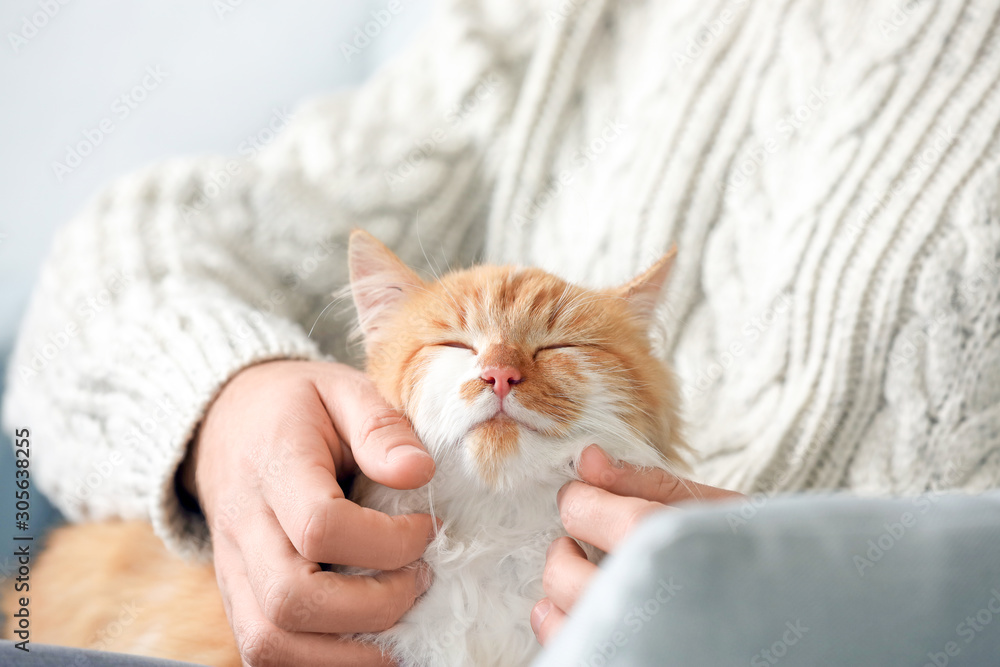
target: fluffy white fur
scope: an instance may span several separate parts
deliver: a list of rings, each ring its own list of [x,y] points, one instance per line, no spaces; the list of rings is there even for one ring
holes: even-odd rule
[[[564,533],[555,498],[560,486],[577,477],[573,471],[581,453],[589,444],[598,443],[613,456],[639,465],[669,467],[659,452],[631,431],[620,417],[623,399],[610,393],[594,369],[585,369],[586,381],[572,389],[585,404],[584,416],[575,422],[571,435],[556,439],[521,427],[517,454],[504,462],[496,491],[482,480],[465,440],[472,427],[496,414],[499,402],[492,392],[484,392],[470,406],[458,393],[463,382],[480,376],[481,368],[477,357],[469,350],[444,347],[436,350],[418,387],[410,417],[415,430],[436,461],[437,474],[427,487],[410,491],[391,490],[364,479],[357,481],[355,501],[391,514],[429,512],[443,518],[443,527],[423,556],[435,571],[433,585],[392,630],[370,637],[408,666],[518,666],[528,664],[539,648],[528,621],[532,606],[543,597],[542,576],[547,546]],[[538,429],[548,425],[548,418],[520,404],[516,386],[504,401],[504,409],[515,419]],[[576,354],[571,347],[561,354]]]

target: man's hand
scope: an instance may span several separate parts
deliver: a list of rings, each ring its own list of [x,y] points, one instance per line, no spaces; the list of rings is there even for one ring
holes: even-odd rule
[[[392,517],[346,500],[336,477],[360,470],[380,484],[401,489],[417,488],[431,480],[435,465],[402,416],[390,409],[363,373],[338,363],[277,361],[246,368],[226,385],[208,411],[183,474],[202,507],[212,535],[216,573],[227,614],[244,662],[250,665],[383,665],[391,663],[375,647],[340,638],[339,634],[380,631],[391,627],[430,585],[430,573],[423,564],[416,564],[433,534],[433,520],[426,513]],[[321,570],[318,562],[386,570],[376,577],[350,576]]]
[[[597,445],[592,445],[583,452],[578,470],[583,482],[570,482],[560,490],[558,498],[561,519],[567,531],[572,537],[610,553],[648,515],[672,503],[690,500],[726,500],[743,497],[739,493],[699,484],[679,478],[659,469],[642,470],[628,464],[613,461]],[[597,570],[597,566],[588,561],[584,552],[573,538],[563,537],[554,541],[548,551],[543,578],[543,587],[547,597],[536,604],[531,613],[531,625],[540,643],[545,644],[563,624],[567,615]]]

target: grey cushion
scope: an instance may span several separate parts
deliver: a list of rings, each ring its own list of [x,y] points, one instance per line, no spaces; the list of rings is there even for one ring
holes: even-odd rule
[[[647,520],[605,563],[562,631],[535,664],[540,667],[618,665],[651,666],[752,665],[951,666],[1000,665],[1000,492],[980,496],[926,495],[911,499],[879,500],[838,497],[788,497],[719,506],[666,510]]]

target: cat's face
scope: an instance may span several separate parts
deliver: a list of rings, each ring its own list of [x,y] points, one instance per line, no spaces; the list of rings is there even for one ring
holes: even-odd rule
[[[513,490],[523,483],[570,476],[570,464],[589,443],[597,443],[616,456],[646,464],[658,461],[656,449],[674,459],[679,441],[675,386],[665,365],[651,353],[647,329],[669,265],[669,256],[627,286],[609,290],[590,290],[570,284],[539,269],[486,266],[451,273],[432,283],[421,279],[372,236],[359,231],[352,234],[350,254],[352,289],[366,343],[369,373],[387,400],[405,413],[441,468],[443,464],[494,490]]]

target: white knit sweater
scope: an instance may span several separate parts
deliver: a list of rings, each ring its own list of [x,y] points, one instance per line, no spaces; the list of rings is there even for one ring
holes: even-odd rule
[[[665,348],[682,379],[690,441],[703,458],[696,469],[703,480],[749,492],[841,488],[863,493],[916,493],[932,488],[986,489],[1000,482],[1000,0],[849,1],[557,0],[547,3],[453,0],[442,6],[421,40],[357,92],[328,96],[300,110],[282,136],[252,161],[205,158],[164,163],[116,182],[60,233],[41,277],[12,362],[4,424],[34,428],[35,478],[71,519],[148,515],[167,542],[188,552],[206,545],[204,521],[181,510],[174,491],[174,472],[208,403],[226,380],[254,361],[286,357],[351,359],[344,345],[349,309],[321,312],[345,280],[345,234],[360,225],[390,243],[410,263],[438,270],[478,259],[533,264],[593,285],[623,281],[675,241],[680,248],[662,331]]]

